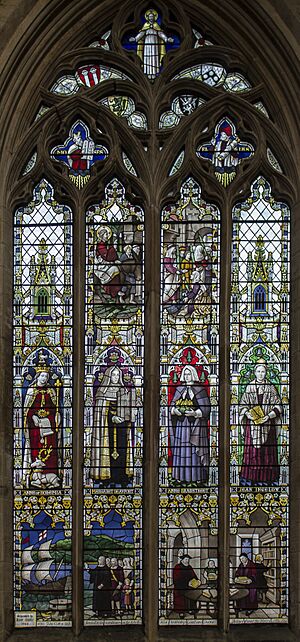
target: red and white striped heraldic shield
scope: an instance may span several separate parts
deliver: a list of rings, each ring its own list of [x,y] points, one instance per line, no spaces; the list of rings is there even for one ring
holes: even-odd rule
[[[100,66],[95,64],[96,65],[86,65],[78,68],[75,75],[78,83],[85,85],[87,87],[92,87],[96,85],[101,82],[110,78],[112,74],[110,68]]]

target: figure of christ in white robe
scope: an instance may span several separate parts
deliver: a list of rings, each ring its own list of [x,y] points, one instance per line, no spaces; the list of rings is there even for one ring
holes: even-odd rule
[[[174,38],[169,38],[162,30],[160,26],[156,21],[157,17],[157,13],[150,10],[145,13],[146,21],[139,33],[135,37],[131,37],[128,41],[137,43],[137,54],[143,62],[143,70],[144,72],[150,80],[154,80],[159,73],[162,60],[166,53],[165,43],[168,42],[172,43]]]

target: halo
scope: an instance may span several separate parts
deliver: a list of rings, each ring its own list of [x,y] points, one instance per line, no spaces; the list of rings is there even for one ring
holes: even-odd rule
[[[156,10],[152,9],[148,9],[145,13],[145,18],[148,19],[149,14],[153,14],[156,22],[157,19],[158,17],[158,12]]]
[[[109,234],[109,239],[111,238],[112,234],[112,230],[107,226],[102,226],[98,228],[96,234],[97,234],[97,238],[101,238],[101,234],[104,230],[108,232]]]

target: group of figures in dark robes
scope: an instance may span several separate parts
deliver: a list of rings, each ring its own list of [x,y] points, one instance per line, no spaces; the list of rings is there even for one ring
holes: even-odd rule
[[[120,616],[131,613],[134,608],[134,579],[133,562],[132,558],[126,558],[123,560],[117,560],[117,558],[107,558],[104,556],[99,556],[97,567],[89,569],[90,581],[93,587],[93,599],[92,608],[94,612],[94,617],[105,618]]]

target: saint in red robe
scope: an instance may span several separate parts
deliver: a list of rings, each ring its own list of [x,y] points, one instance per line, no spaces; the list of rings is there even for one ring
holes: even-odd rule
[[[117,259],[118,259],[118,255],[113,245],[108,245],[105,241],[101,241],[97,243],[96,250],[96,254],[97,258],[101,256],[102,262],[102,269],[104,269],[105,264],[109,264],[114,265]],[[106,285],[103,285],[103,288],[106,293],[115,298],[120,290],[120,276],[119,271],[116,267],[116,275],[112,277]]]
[[[27,393],[25,402],[27,412],[26,417],[26,427],[28,432],[30,449],[30,458],[32,463],[39,459],[44,462],[43,473],[54,473],[59,476],[58,453],[57,420],[56,397],[55,391],[50,386],[37,386],[29,389]]]

